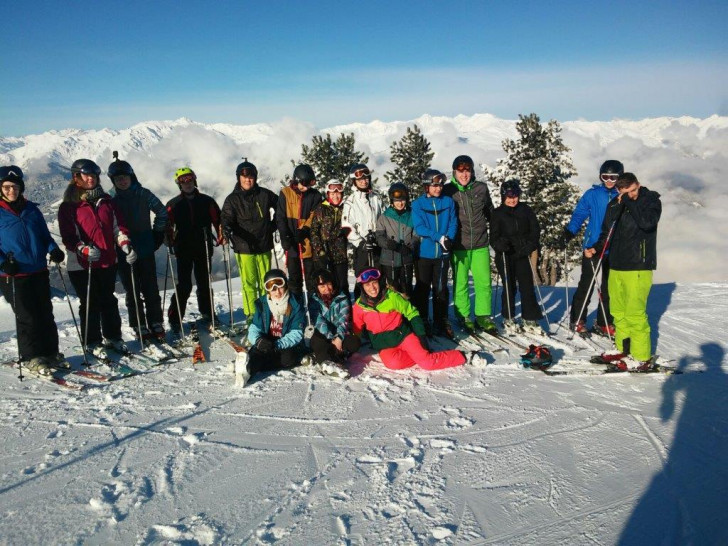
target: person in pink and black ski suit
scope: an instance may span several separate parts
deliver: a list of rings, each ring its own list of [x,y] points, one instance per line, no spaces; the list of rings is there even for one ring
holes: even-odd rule
[[[436,370],[463,365],[469,359],[463,352],[456,350],[432,352],[428,349],[424,323],[416,308],[398,292],[388,289],[379,270],[374,267],[361,272],[357,279],[363,291],[353,306],[353,325],[355,334],[360,334],[366,330],[374,348],[387,368],[397,370],[411,367],[416,364],[427,370]]]

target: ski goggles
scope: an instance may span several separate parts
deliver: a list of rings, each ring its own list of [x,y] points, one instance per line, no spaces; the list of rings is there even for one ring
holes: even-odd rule
[[[444,174],[434,175],[431,179],[427,180],[424,180],[425,184],[432,186],[442,186],[444,185],[446,180],[446,176]]]
[[[391,199],[394,201],[406,201],[407,199],[407,193],[403,190],[395,190],[391,195]]]
[[[357,278],[356,281],[359,283],[365,283],[376,280],[379,280],[381,276],[381,272],[378,269],[373,268],[364,270]]]
[[[285,279],[278,277],[267,280],[265,284],[265,291],[269,292],[277,288],[281,289],[285,287]]]
[[[181,176],[177,179],[178,183],[182,183],[195,182],[196,180],[196,176],[192,174],[187,174]]]
[[[607,181],[615,182],[618,180],[619,176],[618,174],[602,174],[601,176],[601,180],[606,182]]]
[[[337,183],[335,184],[331,184],[327,185],[326,190],[328,192],[344,193],[343,192],[343,184]]]
[[[315,179],[308,179],[310,180],[294,178],[294,182],[303,186],[308,187],[312,186],[315,182]]]
[[[353,179],[358,179],[370,176],[371,172],[368,168],[360,168],[351,173],[350,173],[349,177]]]
[[[257,174],[256,170],[251,168],[244,168],[240,170],[239,175],[240,176],[248,177],[252,178],[256,178]]]
[[[518,190],[507,190],[504,194],[504,196],[509,198],[520,197],[522,191]]]
[[[472,170],[471,166],[467,163],[461,163],[455,167],[455,170],[459,172],[472,172]]]

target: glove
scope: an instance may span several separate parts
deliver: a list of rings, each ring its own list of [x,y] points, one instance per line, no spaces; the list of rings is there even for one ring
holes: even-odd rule
[[[255,348],[262,353],[269,353],[274,351],[275,347],[275,342],[268,336],[262,335],[264,336],[259,337],[255,344]]]
[[[311,235],[311,231],[309,227],[305,226],[299,229],[298,229],[296,237],[296,242],[302,244],[304,243],[306,239],[309,239]]]
[[[50,260],[55,263],[58,264],[62,262],[65,258],[65,253],[59,248],[54,248],[50,253]]]
[[[566,247],[571,240],[575,235],[569,229],[565,227],[560,237],[559,242],[562,247],[563,248],[567,248]]]
[[[229,226],[222,226],[222,233],[224,237],[227,241],[231,241],[233,235],[233,231],[231,227]]]
[[[372,252],[375,251],[376,247],[377,247],[375,234],[370,231],[367,235],[365,239],[365,247],[368,252]]]
[[[402,242],[397,242],[396,245],[395,251],[399,253],[402,257],[407,257],[411,256],[413,252],[412,248],[411,248]]]
[[[418,338],[422,346],[426,351],[431,352],[430,350],[428,338],[424,335],[420,335],[422,336],[418,336]]]
[[[160,248],[162,244],[165,240],[165,235],[164,231],[153,231],[154,246],[155,250],[155,251]]]
[[[393,238],[391,239],[387,239],[385,242],[385,248],[389,250],[397,251],[400,243],[397,243]]]
[[[79,242],[76,248],[76,251],[79,256],[85,258],[89,262],[94,262],[99,260],[101,256],[100,250],[91,244],[86,244]]]
[[[511,249],[512,251],[511,242],[506,238],[503,237],[495,241],[492,241],[491,245],[497,252],[508,253]]]
[[[127,264],[131,265],[134,264],[137,259],[137,255],[130,243],[128,243],[121,246],[122,252],[126,255],[125,259],[126,259]]]
[[[446,252],[450,252],[452,250],[453,244],[451,240],[446,236],[442,236],[439,242],[442,247]]]
[[[7,260],[0,264],[0,268],[6,275],[13,276],[17,274],[19,270],[19,267],[15,261]]]
[[[347,227],[342,227],[339,232],[339,234],[338,236],[342,238],[348,238],[348,236],[351,231],[351,229]]]

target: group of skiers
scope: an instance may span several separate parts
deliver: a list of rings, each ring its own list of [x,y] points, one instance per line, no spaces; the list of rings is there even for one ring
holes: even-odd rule
[[[311,360],[345,370],[346,359],[360,348],[363,332],[388,368],[399,369],[418,364],[427,370],[456,366],[479,357],[469,352],[429,350],[428,338],[435,333],[454,340],[455,332],[449,320],[448,269],[453,268],[453,301],[457,326],[465,332],[496,332],[491,305],[490,245],[495,251],[495,264],[504,283],[502,310],[505,329],[539,331],[542,315],[534,293],[533,257],[539,247],[539,223],[532,209],[522,201],[518,180],[508,180],[500,187],[501,205],[495,208],[486,184],[475,179],[473,159],[461,154],[452,163],[452,178],[433,168],[422,174],[422,195],[412,199],[404,183],[391,184],[388,208],[372,186],[371,170],[363,163],[349,168],[350,194],[344,199],[345,182],[334,179],[326,181],[323,195],[315,188],[316,176],[310,165],[296,165],[290,183],[278,195],[258,185],[258,168],[246,159],[236,167],[235,185],[220,209],[213,198],[198,191],[196,174],[187,166],[176,170],[174,179],[181,192],[165,205],[139,182],[130,164],[116,157],[107,170],[114,188],[108,195],[100,185],[101,168],[89,159],[78,159],[71,167],[71,178],[57,216],[65,253],[57,247],[37,206],[23,198],[24,176],[17,166],[1,167],[2,195],[0,202],[0,284],[17,317],[19,358],[39,374],[60,365],[46,258],[59,265],[66,257],[68,274],[80,301],[81,342],[94,355],[103,355],[106,348],[126,352],[114,286],[117,273],[125,289],[130,324],[142,339],[164,339],[165,331],[154,253],[166,242],[169,267],[176,257],[176,289],[166,315],[170,329],[180,333],[194,273],[202,320],[215,321],[210,270],[214,246],[231,245],[239,269],[250,350],[246,377],[261,370],[286,368]],[[571,309],[572,328],[581,333],[597,269],[602,271],[600,332],[614,335],[620,360],[630,353],[640,362],[649,360],[651,352],[645,306],[655,262],[655,234],[660,212],[659,195],[644,188],[617,161],[609,160],[600,168],[600,184],[584,194],[562,236],[565,245],[588,219],[581,279]],[[286,276],[274,250],[276,235],[285,254]],[[522,325],[515,321],[515,293],[521,294]],[[350,262],[356,279],[352,301],[348,280]],[[469,293],[472,278],[474,307]]]

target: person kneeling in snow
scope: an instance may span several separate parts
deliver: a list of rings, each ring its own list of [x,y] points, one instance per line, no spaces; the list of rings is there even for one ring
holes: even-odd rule
[[[318,364],[333,363],[335,368],[345,371],[342,365],[349,355],[359,350],[361,343],[359,337],[351,334],[351,305],[347,296],[344,292],[340,291],[331,272],[325,269],[315,272],[314,277],[316,292],[313,296],[314,305],[318,305],[319,309],[315,324],[315,328],[310,344],[315,360]]]
[[[247,373],[251,376],[259,372],[293,367],[299,363],[305,351],[303,341],[306,318],[304,309],[297,297],[290,297],[287,277],[281,269],[271,269],[264,277],[264,286],[266,293],[255,301],[254,316],[248,330],[248,339],[250,346]]]
[[[396,291],[388,289],[383,282],[383,277],[378,269],[372,268],[363,271],[357,278],[357,283],[361,284],[362,292],[354,305],[353,312],[354,334],[360,334],[366,327],[373,348],[378,351],[383,364],[390,369],[403,369],[417,365],[427,370],[435,370],[462,365],[472,357],[458,350],[434,352],[428,351],[424,323],[414,306]]]

